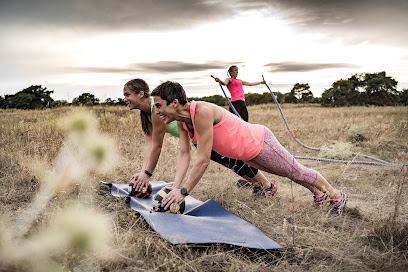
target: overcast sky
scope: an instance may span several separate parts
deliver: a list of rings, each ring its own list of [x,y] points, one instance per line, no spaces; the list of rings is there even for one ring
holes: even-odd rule
[[[219,87],[209,75],[215,75],[225,80],[228,67],[235,64],[240,68],[238,78],[248,81],[261,81],[263,74],[273,91],[289,92],[295,83],[308,83],[317,97],[335,81],[359,73],[384,71],[399,82],[398,90],[408,88],[408,0],[346,0],[338,1],[316,0],[227,0],[70,0],[59,1],[51,0],[0,0],[0,95],[13,94],[32,85],[40,85],[54,91],[52,98],[70,100],[85,92],[94,94],[103,101],[108,97],[115,99],[122,96],[123,85],[132,78],[144,78],[152,89],[162,81],[171,80],[181,82],[189,96],[221,94]],[[263,86],[245,88],[245,92],[264,92],[268,90]]]

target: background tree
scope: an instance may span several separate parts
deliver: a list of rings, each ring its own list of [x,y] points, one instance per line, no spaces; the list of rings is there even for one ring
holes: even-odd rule
[[[300,84],[301,83],[296,83],[292,89],[291,91],[300,103],[303,103],[308,102],[313,98],[313,94],[310,89],[310,87],[308,83],[304,83]]]
[[[320,104],[321,104],[321,97],[314,97],[310,99],[309,102],[309,103]]]
[[[356,78],[353,76],[351,79],[335,81],[330,89],[324,91],[322,95],[322,104],[326,106],[347,106],[363,104],[363,101],[361,101],[361,95],[359,91],[358,92],[359,81],[355,81]]]
[[[279,103],[283,103],[284,101],[284,94],[283,94],[280,92],[273,92],[273,93],[278,101]],[[274,101],[270,93],[269,92],[265,92],[264,94],[263,92],[263,96],[267,96],[271,98],[271,102],[275,103],[274,102]]]
[[[197,97],[193,97],[189,98],[189,101],[193,100],[198,101],[203,101],[213,103],[217,105],[222,106],[228,105],[228,103],[224,97],[225,96],[217,95],[212,95],[214,96]]]
[[[118,98],[116,103],[114,104],[117,105],[122,106],[126,106],[126,103],[123,98]]]
[[[85,105],[87,106],[98,105],[100,100],[99,99],[95,97],[95,95],[88,93],[83,93],[78,97],[73,99],[72,104],[75,105]]]
[[[294,92],[288,92],[290,93],[285,93],[284,96],[284,100],[283,98],[284,103],[298,103],[298,101],[297,97],[296,97]]]
[[[386,76],[386,72],[382,71],[384,72],[369,74],[371,73],[366,73],[363,80],[364,84],[366,103],[370,105],[396,105],[399,99],[398,96],[398,92],[396,87],[398,83],[397,81],[390,77]]]
[[[247,106],[252,105],[262,104],[265,103],[269,103],[270,101],[271,96],[269,94],[269,96],[265,98],[262,94],[256,93],[248,93],[246,94],[245,95],[245,102]]]
[[[0,108],[6,108],[6,102],[5,97],[4,99],[1,95],[0,98]]]
[[[48,107],[52,107],[53,100],[49,95],[55,91],[49,91],[45,86],[44,88],[40,85],[33,85],[19,92],[14,95],[5,95],[5,98],[1,101],[2,108],[6,108],[29,109],[39,109]]]
[[[408,89],[405,89],[401,91],[399,95],[399,104],[408,106]]]
[[[332,88],[328,89],[325,89],[323,93],[322,92],[321,103],[324,106],[330,107],[331,106],[335,106],[334,101],[334,89]]]
[[[396,88],[398,82],[390,77],[387,77],[385,72],[381,72],[379,73],[374,73],[356,74],[347,79],[343,79],[336,81],[332,84],[332,88],[325,90],[322,95],[321,102],[323,106],[340,106],[363,105],[376,105],[380,106],[387,105],[396,105],[400,99],[399,93]]]
[[[56,100],[52,103],[52,107],[57,107],[68,106],[71,104],[68,101],[64,100]]]
[[[107,98],[103,104],[110,106],[115,105],[116,104],[115,100],[111,99],[112,98]]]

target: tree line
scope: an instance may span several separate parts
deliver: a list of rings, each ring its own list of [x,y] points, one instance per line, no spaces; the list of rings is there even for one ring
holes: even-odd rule
[[[364,105],[386,106],[399,105],[408,105],[408,88],[398,92],[397,87],[398,82],[394,79],[386,75],[386,71],[385,72],[373,73],[355,74],[349,78],[335,81],[330,88],[325,90],[320,97],[314,97],[312,92],[308,83],[296,83],[289,93],[273,92],[279,103],[317,103],[323,106],[334,107]],[[33,85],[13,95],[0,96],[0,108],[37,109],[65,106],[80,106],[78,105],[90,106],[97,105],[122,106],[126,104],[122,98],[115,100],[108,98],[103,102],[90,93],[84,93],[77,97],[70,103],[65,100],[55,100],[50,97],[53,92],[40,85]],[[273,98],[269,92],[265,92],[261,94],[255,93],[245,93],[246,105],[254,105],[274,102]],[[191,100],[211,102],[221,106],[229,105],[226,100],[222,95],[212,95],[214,96],[196,97],[190,97]]]

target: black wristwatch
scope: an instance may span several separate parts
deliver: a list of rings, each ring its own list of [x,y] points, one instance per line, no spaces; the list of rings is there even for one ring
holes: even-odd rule
[[[184,187],[183,186],[180,190],[181,194],[185,196],[188,196],[190,194],[186,191],[188,190]]]

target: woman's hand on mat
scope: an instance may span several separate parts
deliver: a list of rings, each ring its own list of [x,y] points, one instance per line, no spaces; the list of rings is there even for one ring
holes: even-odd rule
[[[149,176],[143,172],[141,172],[132,176],[131,181],[134,180],[135,180],[134,185],[135,190],[140,192],[144,186],[145,187],[147,188],[149,184]]]
[[[167,186],[164,188],[171,190],[167,195],[167,196],[163,198],[161,206],[162,206],[166,209],[168,209],[172,203],[178,203],[182,201],[185,197],[185,196],[181,194],[180,189],[172,186]]]

